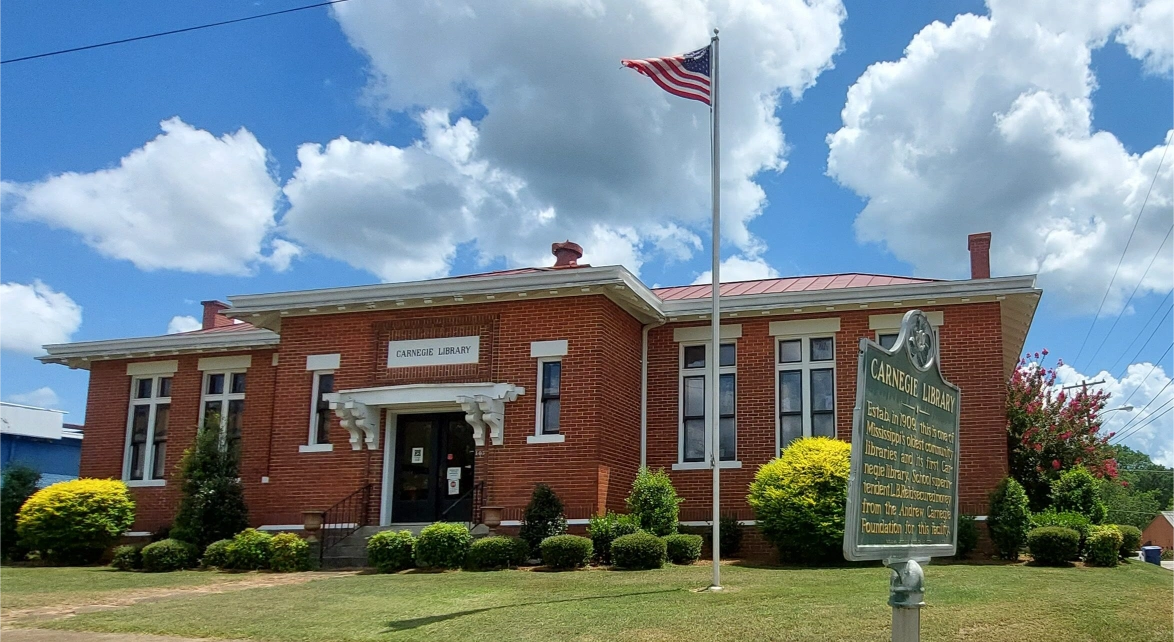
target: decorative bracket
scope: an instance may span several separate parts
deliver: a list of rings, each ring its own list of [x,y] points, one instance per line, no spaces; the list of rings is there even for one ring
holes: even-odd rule
[[[374,417],[366,405],[352,400],[330,402],[330,407],[340,419],[341,424],[350,434],[350,443],[353,450],[360,450],[365,442],[369,450],[378,450],[377,411]]]
[[[509,386],[496,395],[492,396],[482,394],[458,396],[457,400],[466,414],[466,420],[473,428],[474,443],[479,447],[485,446],[485,435],[487,427],[491,444],[499,446],[504,443],[504,403],[516,400],[519,394],[524,394],[524,388]]]

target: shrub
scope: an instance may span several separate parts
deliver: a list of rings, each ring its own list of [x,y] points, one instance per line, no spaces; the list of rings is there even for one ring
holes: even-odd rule
[[[149,544],[143,548],[141,553],[143,569],[148,572],[167,572],[192,568],[198,563],[198,549],[189,543],[173,539],[166,539]]]
[[[1032,528],[1046,527],[1051,526],[1069,528],[1078,532],[1079,537],[1078,551],[1070,560],[1079,559],[1086,551],[1088,535],[1092,526],[1088,518],[1080,513],[1072,512],[1058,512],[1050,508],[1032,516]]]
[[[979,537],[979,533],[976,522],[973,516],[960,515],[958,519],[957,530],[957,539],[956,552],[955,556],[958,558],[966,558],[977,546]]]
[[[569,569],[583,567],[589,562],[593,552],[592,539],[575,535],[557,535],[544,539],[540,545],[542,561],[545,566],[555,569]]]
[[[416,538],[408,530],[402,530],[398,532],[389,530],[380,532],[368,538],[366,547],[367,553],[367,562],[381,573],[389,573],[411,568],[414,564],[414,549]]]
[[[1174,560],[1174,549],[1165,549],[1161,554],[1160,560],[1164,561],[1169,561]]]
[[[471,570],[494,570],[507,568],[525,563],[528,555],[528,546],[520,539],[502,536],[492,536],[474,540],[470,547],[465,566]]]
[[[646,532],[639,532],[616,538],[612,543],[612,549],[611,554],[613,562],[618,567],[628,569],[651,569],[663,567],[666,557],[666,544],[661,538]]]
[[[1022,486],[1012,478],[1004,478],[990,495],[990,506],[988,516],[988,526],[993,544],[999,557],[1010,560],[1016,560],[1025,542],[1031,518],[1028,508],[1028,499]]]
[[[679,506],[684,500],[679,498],[668,474],[662,469],[652,471],[642,466],[633,482],[631,491],[626,500],[628,510],[642,529],[654,535],[661,536],[676,533],[679,519]]]
[[[1028,533],[1027,540],[1028,550],[1035,561],[1040,564],[1047,565],[1064,565],[1078,554],[1080,537],[1078,532],[1070,528],[1054,526],[1046,526],[1033,529]]]
[[[675,534],[662,537],[666,546],[666,558],[673,564],[685,565],[694,563],[700,558],[702,545],[702,536],[693,534]]]
[[[220,436],[220,416],[216,413],[209,413],[205,420],[205,427],[199,431],[195,445],[185,451],[179,465],[181,496],[172,534],[174,538],[190,542],[203,549],[213,541],[229,538],[248,527],[248,515],[240,480],[239,465],[239,449],[222,447]]]
[[[1094,526],[1089,536],[1088,549],[1085,560],[1088,565],[1109,567],[1117,565],[1118,557],[1122,542],[1122,537],[1120,532],[1114,525]]]
[[[80,479],[54,484],[35,493],[25,502],[18,514],[17,530],[22,542],[53,563],[62,564],[93,563],[133,524],[135,507],[125,484],[121,481],[98,479]]]
[[[725,515],[720,518],[720,554],[722,558],[735,557],[740,551],[743,535],[743,527],[739,520],[733,515]]]
[[[449,569],[461,567],[465,561],[472,542],[472,537],[467,527],[462,524],[440,522],[429,525],[422,530],[414,548],[416,564],[422,568],[434,568]]]
[[[1103,521],[1106,511],[1105,505],[1100,499],[1098,491],[1098,481],[1086,467],[1076,467],[1062,473],[1060,477],[1051,484],[1052,507],[1058,512],[1076,512],[1088,517],[1092,524],[1099,524]]]
[[[779,550],[781,560],[807,562],[839,559],[841,557],[850,455],[850,445],[842,441],[825,437],[797,439],[783,451],[782,456],[762,466],[750,487],[748,502],[754,510],[758,526],[767,540]]]
[[[40,472],[21,464],[11,464],[5,468],[0,478],[0,557],[7,560],[20,561],[26,556],[28,551],[20,542],[17,533],[17,515],[25,501],[36,492],[40,476]]]
[[[248,528],[235,535],[227,547],[227,564],[225,568],[240,570],[254,570],[267,569],[270,564],[272,535],[252,528]]]
[[[593,516],[590,520],[587,531],[592,541],[595,558],[602,564],[611,564],[611,544],[614,539],[621,536],[638,532],[640,528],[634,516],[610,512],[602,516]]]
[[[111,563],[111,567],[123,571],[137,570],[142,569],[142,547],[135,545],[123,545],[115,548]]]
[[[531,499],[524,512],[522,524],[519,531],[519,537],[528,543],[530,556],[538,556],[540,543],[547,537],[566,533],[566,523],[563,504],[553,490],[547,484],[536,484]]]
[[[294,572],[310,570],[311,566],[309,551],[309,543],[301,537],[292,533],[282,533],[273,537],[270,543],[271,554],[269,568],[277,572]]]
[[[1120,559],[1128,559],[1135,552],[1139,550],[1141,541],[1141,530],[1134,526],[1130,525],[1116,525],[1116,527],[1121,534],[1122,538],[1122,543],[1119,552]]]
[[[203,556],[201,560],[201,564],[206,567],[227,568],[229,563],[228,550],[232,543],[231,539],[222,539],[211,543],[206,548]]]

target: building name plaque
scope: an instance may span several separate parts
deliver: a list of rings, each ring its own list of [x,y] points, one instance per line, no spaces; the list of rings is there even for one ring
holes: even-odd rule
[[[457,364],[474,364],[479,362],[480,336],[464,336],[427,339],[392,341],[388,341],[388,368],[452,365]]]

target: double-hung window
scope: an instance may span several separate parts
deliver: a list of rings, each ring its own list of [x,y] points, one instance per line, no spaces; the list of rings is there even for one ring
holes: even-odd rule
[[[132,379],[131,397],[128,421],[128,430],[123,477],[129,482],[139,482],[143,485],[158,485],[163,483],[166,470],[166,450],[171,399],[170,392],[172,379],[170,375],[140,376]]]
[[[709,462],[712,447],[706,433],[706,413],[711,404],[712,392],[707,383],[707,361],[708,343],[681,346],[680,389],[680,413],[679,461],[683,463]],[[721,461],[736,461],[736,348],[734,343],[723,343],[720,348],[719,377],[719,409],[718,413],[719,453]]]
[[[329,404],[324,395],[334,392],[334,372],[315,372],[313,382],[310,437],[309,446],[330,446],[329,432],[331,413]]]
[[[820,436],[835,437],[835,360],[834,337],[821,337],[780,338],[778,342],[777,361],[778,386],[779,442],[781,448],[785,448],[795,439],[806,436]]]
[[[548,358],[539,360],[540,392],[538,410],[537,435],[556,435],[560,433],[560,412],[561,368],[562,364],[561,359]]]
[[[241,428],[245,401],[246,373],[242,371],[204,372],[200,422],[200,426],[207,428],[215,428],[219,430],[222,444],[231,449],[239,447],[241,438]]]

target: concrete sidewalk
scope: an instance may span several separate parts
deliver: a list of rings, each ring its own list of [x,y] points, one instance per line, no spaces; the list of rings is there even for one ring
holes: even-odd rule
[[[201,639],[193,638],[144,634],[106,633],[54,630],[40,629],[26,629],[13,628],[5,629],[2,635],[4,642],[208,642],[207,638]],[[242,640],[218,640],[216,642],[247,642]]]

